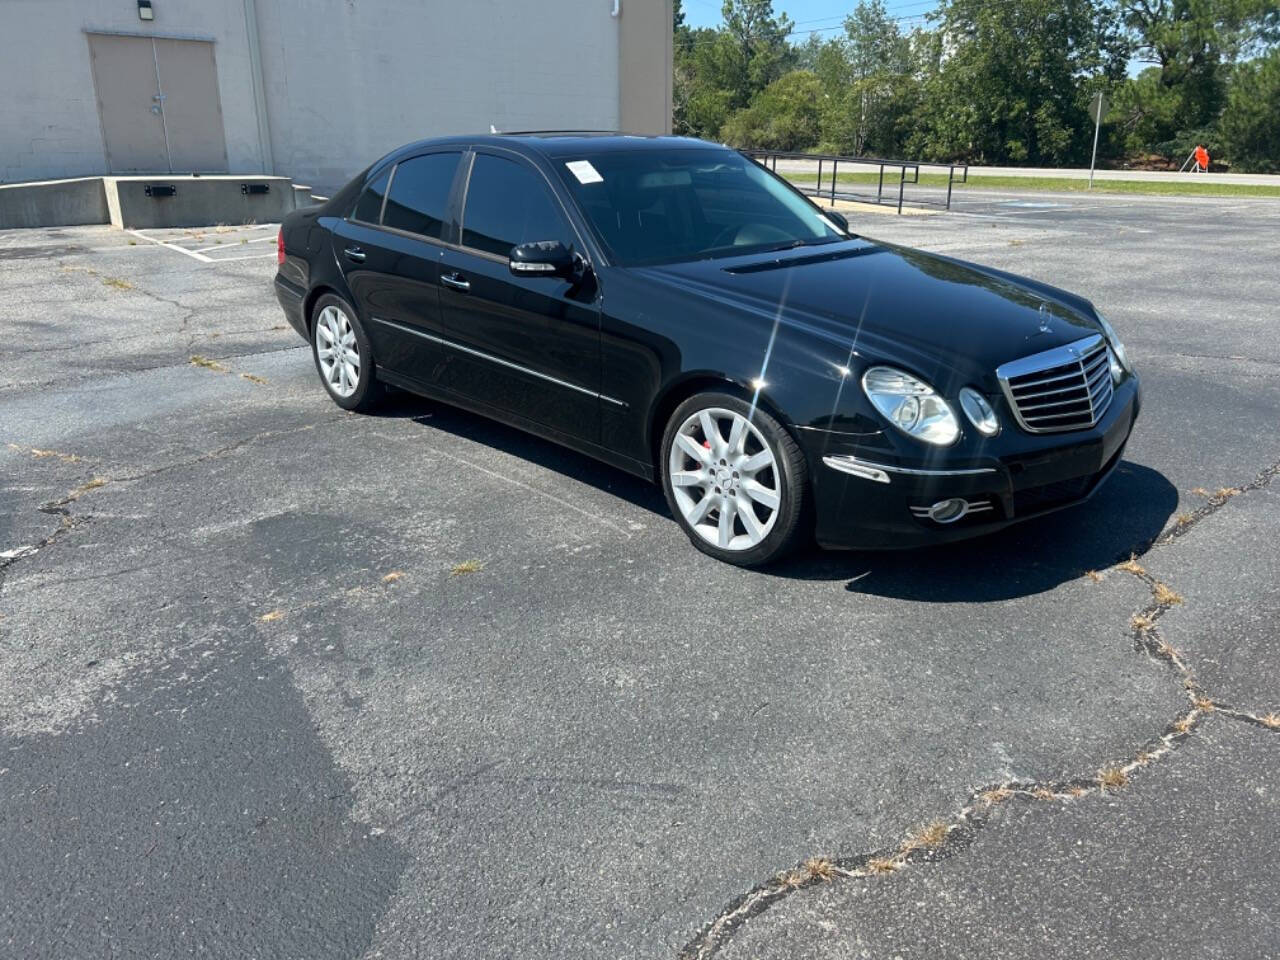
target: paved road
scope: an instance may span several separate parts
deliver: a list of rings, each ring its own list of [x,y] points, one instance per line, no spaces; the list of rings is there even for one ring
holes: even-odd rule
[[[1081,198],[1054,207],[1017,197],[947,217],[867,219],[866,232],[1026,272],[1088,293],[1120,326],[1143,373],[1147,405],[1125,463],[1092,504],[980,542],[911,555],[811,554],[768,574],[719,566],[687,546],[653,488],[540,441],[433,403],[403,397],[377,416],[348,416],[324,399],[304,349],[269,298],[270,255],[250,257],[261,231],[129,235],[92,227],[0,234],[0,648],[0,956],[47,957],[788,956],[965,956],[1124,955],[1128,944],[1242,957],[1275,951],[1275,736],[1259,719],[1280,708],[1276,639],[1280,347],[1274,334],[1280,204]],[[896,857],[905,836],[936,819],[948,828],[939,852]],[[152,240],[190,249],[236,245],[204,263]],[[1144,758],[1103,795],[1092,778]],[[818,855],[813,880],[773,878]],[[1155,605],[1157,579],[1185,600]],[[1144,610],[1154,625],[1135,635],[1130,619]],[[1114,566],[1135,551],[1143,574]]]
[[[1125,170],[1099,170],[1094,171],[1095,180],[1208,183],[1241,185],[1280,186],[1280,174],[1208,173],[1181,173],[1165,171]],[[1088,168],[1077,169],[979,166],[969,166],[970,176],[1042,178],[1046,177],[1075,180],[1088,180],[1090,175]],[[778,172],[796,173],[817,172],[817,162],[804,160],[778,160]],[[874,174],[878,168],[851,165],[846,167],[848,172],[871,170]],[[938,165],[921,165],[924,173],[938,172]],[[831,167],[828,162],[824,167],[824,172],[829,175]],[[948,169],[943,164],[940,171],[945,175]]]

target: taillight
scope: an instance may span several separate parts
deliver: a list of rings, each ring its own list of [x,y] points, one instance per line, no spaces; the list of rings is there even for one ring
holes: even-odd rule
[[[286,255],[282,228],[278,233],[277,240],[277,259],[278,265],[282,265],[285,263]]]

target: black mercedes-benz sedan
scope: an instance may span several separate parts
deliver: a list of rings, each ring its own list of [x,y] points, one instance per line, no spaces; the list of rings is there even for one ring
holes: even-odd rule
[[[982,534],[1087,499],[1119,461],[1141,404],[1138,382],[1115,331],[1085,298],[1008,273],[862,238],[835,211],[825,211],[763,167],[733,150],[692,139],[567,133],[435,138],[404,147],[379,160],[322,205],[290,214],[281,227],[276,292],[290,322],[310,344],[321,381],[335,403],[348,410],[367,410],[388,384],[480,412],[661,483],[672,512],[699,550],[731,563],[760,566],[811,535],[830,548],[905,548]]]

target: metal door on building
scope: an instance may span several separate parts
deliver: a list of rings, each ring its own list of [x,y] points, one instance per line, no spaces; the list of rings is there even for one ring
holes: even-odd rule
[[[89,34],[89,46],[108,169],[113,174],[171,172],[188,173],[217,173],[228,171],[225,138],[212,42],[129,35]]]

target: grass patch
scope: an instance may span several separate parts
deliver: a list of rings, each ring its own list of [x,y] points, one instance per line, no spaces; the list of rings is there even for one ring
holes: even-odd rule
[[[284,616],[283,610],[276,609],[259,616],[259,622],[266,623],[275,622],[281,620]]]
[[[1154,625],[1154,621],[1152,618],[1142,614],[1136,614],[1131,618],[1130,625],[1135,632],[1144,633],[1150,630]]]
[[[891,873],[897,870],[901,866],[901,862],[895,858],[884,858],[876,857],[867,861],[866,867],[869,873],[879,875]]]
[[[480,573],[483,569],[483,563],[477,560],[469,560],[457,564],[452,567],[450,571],[450,576],[453,577]]]
[[[402,579],[406,575],[401,571],[397,570],[393,570],[382,577],[382,582],[388,584],[396,582]]]
[[[1271,729],[1280,729],[1280,713],[1272,712],[1259,717],[1259,721],[1265,726]]]
[[[258,385],[266,385],[268,382],[265,378],[255,375],[247,373],[241,373],[241,378]]]
[[[1021,190],[1032,191],[1135,194],[1166,196],[1211,196],[1280,198],[1280,186],[1224,183],[1184,180],[1095,180],[1091,192],[1087,179],[1046,176],[987,175],[971,172],[967,183],[953,183],[954,191],[977,190]],[[837,174],[838,184],[879,186],[879,174],[858,172]],[[918,186],[946,188],[948,179],[946,174],[921,172]],[[886,169],[884,181],[884,198],[896,197],[899,178]],[[812,187],[816,182],[816,174],[808,176],[796,173],[787,173],[786,178],[797,185]],[[824,164],[823,183],[830,184],[830,175]],[[907,182],[906,195],[917,184]]]
[[[1162,582],[1156,582],[1153,588],[1153,596],[1156,602],[1162,606],[1172,606],[1184,604],[1184,598]]]
[[[1104,579],[1103,575],[1095,570],[1089,570],[1084,574],[1092,583],[1101,583]]]

